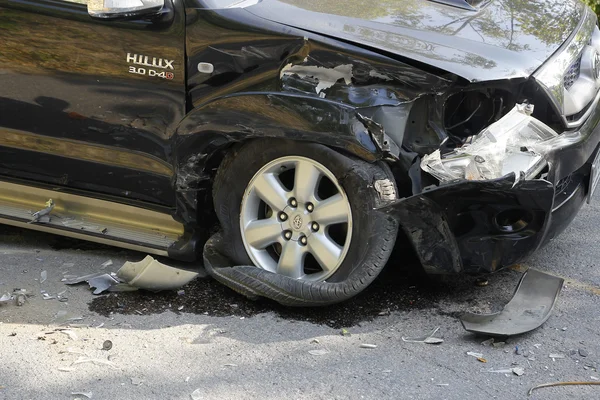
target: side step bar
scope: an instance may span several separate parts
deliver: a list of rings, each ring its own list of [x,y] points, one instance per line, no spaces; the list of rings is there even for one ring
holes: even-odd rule
[[[0,223],[110,245],[162,256],[168,256],[167,250],[184,234],[184,226],[173,219],[170,215],[137,207],[46,189],[0,181]],[[44,208],[48,199],[53,199],[55,206],[50,215],[50,221],[45,223],[30,223],[33,213]]]

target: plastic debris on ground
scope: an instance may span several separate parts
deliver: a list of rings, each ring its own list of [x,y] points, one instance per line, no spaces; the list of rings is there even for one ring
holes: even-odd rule
[[[9,293],[5,293],[1,296],[0,297],[0,303],[5,303],[9,302],[13,300],[13,296]]]
[[[131,379],[131,383],[135,386],[140,386],[143,382],[143,380],[139,378],[132,377]]]
[[[112,266],[113,265],[113,261],[110,259],[101,264],[101,269],[103,269],[109,266]]]
[[[192,400],[202,400],[202,398],[203,398],[201,389],[196,389],[190,395]]]
[[[130,262],[126,262],[116,274],[119,278],[130,285],[143,289],[156,291],[176,289],[185,285],[198,276],[198,273],[168,266],[159,262],[150,256],[146,256],[142,261],[136,263]]]
[[[314,350],[309,350],[308,353],[315,356],[322,356],[330,353],[330,351],[325,349],[318,349]]]
[[[522,334],[533,330],[541,326],[549,318],[556,303],[564,282],[563,279],[530,268],[523,275],[511,300],[505,306],[501,312],[486,314],[463,313],[460,319],[463,326],[469,332],[495,337],[504,337]]]
[[[72,365],[75,365],[87,363],[91,363],[95,365],[103,365],[108,366],[114,369],[119,369],[114,363],[107,359],[94,358],[84,357],[79,357],[77,360],[72,363]]]
[[[550,354],[549,357],[550,358],[554,361],[557,359],[563,359],[567,357],[563,354]]]
[[[95,289],[92,293],[97,295],[107,291],[114,292],[134,291],[140,289],[156,291],[176,289],[188,283],[192,280],[197,277],[198,273],[168,266],[159,262],[150,256],[146,256],[141,262],[125,262],[123,266],[115,273],[97,273],[81,276],[65,275],[62,281],[68,285],[72,285],[87,282],[91,288]],[[107,266],[112,265],[112,261],[110,260],[102,264]]]
[[[402,337],[402,340],[405,342],[419,343],[434,344],[439,344],[443,343],[443,339],[434,337],[435,334],[439,331],[440,327],[437,327],[429,334],[425,336],[421,337]]]
[[[520,376],[524,375],[525,371],[525,369],[521,367],[511,367],[513,368],[508,368],[493,370],[488,370],[488,372],[493,373],[498,373],[511,374],[511,373],[515,375]]]
[[[27,298],[26,289],[14,289],[13,293],[7,292],[3,293],[0,297],[0,304],[8,304],[14,301],[17,306],[22,306],[26,302]],[[44,291],[41,293],[45,293]]]
[[[483,354],[469,351],[469,352],[465,353],[468,355],[474,357],[479,361],[483,363],[487,363],[487,361],[484,357],[483,359]]]
[[[47,279],[47,272],[48,271],[45,270],[41,271],[40,276],[40,284],[44,283]]]
[[[374,349],[378,347],[378,346],[374,344],[369,344],[365,343],[360,345],[360,348],[370,349]]]
[[[71,392],[71,395],[76,396],[83,396],[90,399],[93,397],[93,393],[91,392]]]
[[[74,331],[70,330],[58,330],[59,332],[64,334],[68,336],[71,340],[76,341],[78,340],[78,336],[77,335]]]

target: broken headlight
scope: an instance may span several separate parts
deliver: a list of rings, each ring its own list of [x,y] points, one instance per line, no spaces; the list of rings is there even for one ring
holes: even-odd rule
[[[455,180],[488,180],[500,178],[514,171],[517,178],[532,179],[541,172],[546,165],[545,157],[548,147],[544,146],[544,142],[557,136],[556,132],[542,122],[531,116],[534,106],[522,104],[514,107],[509,113],[474,137],[472,142],[442,156],[440,150],[425,156],[421,163],[421,168],[435,177],[443,183]]]

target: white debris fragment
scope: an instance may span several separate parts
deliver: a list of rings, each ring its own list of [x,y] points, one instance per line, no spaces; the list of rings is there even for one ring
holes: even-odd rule
[[[140,386],[143,382],[143,379],[138,378],[134,377],[131,377],[131,383],[136,386]]]
[[[444,339],[434,337],[434,336],[438,331],[441,327],[436,327],[432,332],[425,336],[421,337],[402,337],[402,340],[405,342],[424,343],[427,344],[439,344],[443,343]]]
[[[483,358],[483,354],[482,353],[478,353],[469,351],[469,352],[465,353],[468,355],[479,359],[479,358]]]
[[[109,360],[96,358],[96,359],[85,357],[79,357],[75,362],[74,360],[73,365],[76,365],[84,363],[91,363],[95,365],[105,365],[110,367],[114,369],[119,369],[114,363]]]
[[[70,330],[62,330],[58,331],[68,336],[71,340],[76,341],[78,340],[78,336],[77,335],[74,331]]]
[[[113,265],[113,261],[110,259],[101,264],[101,269],[103,269],[109,266],[112,266]]]
[[[194,400],[202,400],[202,393],[201,389],[197,389],[192,392],[191,395],[191,399]]]
[[[47,279],[47,272],[48,271],[45,270],[41,271],[40,276],[40,284],[44,283]]]
[[[5,293],[0,297],[0,303],[5,302],[11,301],[12,300],[12,296],[9,292]]]
[[[519,367],[515,367],[510,370],[515,374],[515,375],[520,376],[524,375],[525,371],[524,368]]]
[[[71,392],[71,395],[76,396],[82,396],[86,397],[90,399],[93,397],[93,393],[91,392]]]
[[[75,368],[69,367],[61,367],[57,368],[59,370],[57,371],[66,372],[71,372],[75,371]]]
[[[563,359],[567,357],[563,354],[557,353],[552,354],[552,352],[549,356],[550,359],[551,357],[554,362],[557,359]]]
[[[330,353],[330,351],[325,349],[317,349],[313,350],[309,350],[308,353],[315,356],[322,356]]]
[[[378,347],[378,346],[374,344],[369,344],[365,343],[360,345],[360,348],[370,349],[374,349]]]

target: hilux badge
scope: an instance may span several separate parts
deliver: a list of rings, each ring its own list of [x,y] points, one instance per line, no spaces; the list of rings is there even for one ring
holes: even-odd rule
[[[139,75],[162,78],[168,80],[174,80],[174,73],[169,71],[162,71],[159,69],[168,69],[173,70],[175,60],[171,60],[137,54],[127,53],[126,61],[130,64],[136,64],[129,66],[129,73]],[[144,68],[149,67],[151,68]]]
[[[176,60],[169,60],[155,57],[151,57],[142,55],[127,53],[127,62],[130,63],[143,66],[156,68],[169,69],[174,70],[173,64]]]

